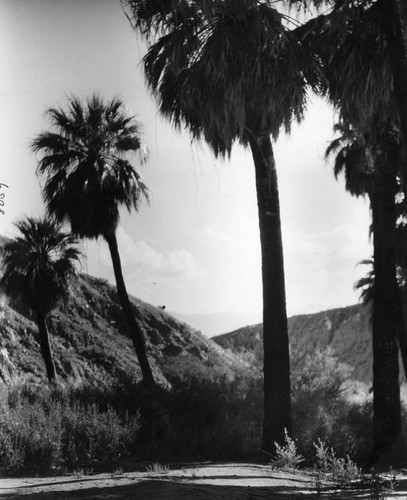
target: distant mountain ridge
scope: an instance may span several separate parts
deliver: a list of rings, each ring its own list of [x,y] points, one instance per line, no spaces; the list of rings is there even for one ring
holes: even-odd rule
[[[176,312],[171,312],[171,315],[199,330],[206,335],[210,337],[228,332],[247,325],[251,325],[261,321],[261,313],[249,312],[240,313],[236,312],[220,312],[205,314],[184,314]]]
[[[348,364],[354,369],[352,377],[360,381],[370,384],[372,380],[372,367],[371,316],[371,307],[362,305],[354,305],[349,307],[333,309],[314,314],[293,316],[288,321],[288,326],[290,347],[302,356],[314,353],[317,349],[323,350],[329,345],[337,354],[339,361]],[[261,324],[240,328],[234,331],[211,338],[222,347],[231,349],[232,352],[244,349],[255,353],[258,358],[262,358],[263,347],[262,342],[263,329]]]

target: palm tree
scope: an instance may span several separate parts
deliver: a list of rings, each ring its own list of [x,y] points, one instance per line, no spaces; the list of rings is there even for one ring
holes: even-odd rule
[[[283,255],[277,174],[270,135],[276,140],[282,127],[288,132],[293,120],[301,121],[304,112],[308,87],[321,84],[314,60],[303,49],[295,30],[286,29],[287,18],[276,9],[272,0],[123,0],[122,4],[133,27],[145,35],[148,43],[148,51],[144,58],[144,67],[147,83],[158,101],[160,111],[178,129],[186,126],[195,140],[204,139],[217,157],[229,156],[235,140],[251,149],[255,169],[262,261],[264,373],[264,419],[262,448],[267,452],[275,451],[275,442],[284,442],[284,429],[291,433],[290,373]]]
[[[405,165],[400,159],[403,141],[391,139],[391,130],[394,126],[405,136],[407,100],[403,99],[407,86],[403,90],[400,77],[407,77],[406,66],[401,66],[396,73],[394,50],[398,50],[399,61],[403,62],[406,55],[394,41],[401,41],[400,24],[396,30],[388,21],[389,15],[394,20],[396,3],[400,8],[400,2],[383,0],[328,0],[333,9],[327,14],[318,16],[301,27],[302,42],[319,57],[328,83],[327,88],[329,98],[339,111],[342,119],[370,138],[369,143],[381,146],[381,151],[376,151],[374,180],[371,189],[373,232],[375,286],[373,292],[373,383],[374,403],[372,460],[377,460],[397,448],[402,441],[401,429],[397,334],[400,323],[400,304],[398,295],[396,269],[396,215],[395,198],[399,173],[404,177]],[[298,5],[321,4],[323,0],[289,0]],[[399,9],[397,22],[405,19]],[[390,29],[395,30],[390,44]]]
[[[373,381],[374,403],[373,440],[373,460],[377,460],[401,442],[401,427],[398,352],[398,342],[401,348],[405,365],[407,366],[406,337],[401,306],[401,297],[397,281],[397,247],[396,242],[397,210],[396,197],[398,189],[397,182],[397,173],[400,168],[401,143],[397,129],[391,124],[381,126],[376,123],[376,132],[372,138],[373,127],[370,123],[366,132],[343,123],[336,127],[343,133],[339,138],[332,142],[327,151],[327,155],[336,151],[334,172],[336,177],[342,170],[345,174],[347,189],[356,196],[365,194],[369,195],[372,213],[372,227],[374,252],[373,265],[374,286],[371,293],[365,293],[366,297],[373,299]],[[366,284],[364,279],[360,285]]]
[[[126,115],[123,103],[116,98],[106,103],[98,96],[92,96],[84,106],[78,98],[70,97],[67,111],[51,108],[47,113],[53,131],[40,133],[32,143],[33,152],[42,153],[38,165],[37,174],[46,174],[46,180],[43,190],[43,195],[48,211],[57,221],[70,223],[73,234],[83,238],[104,238],[108,245],[111,255],[119,298],[131,338],[137,355],[144,380],[150,384],[155,383],[146,353],[143,330],[139,321],[135,318],[124,281],[116,235],[116,231],[120,218],[119,207],[124,205],[130,212],[132,208],[137,210],[142,197],[148,199],[148,191],[140,175],[129,159],[130,155],[138,154],[142,163],[146,157],[146,148],[140,134],[140,128],[134,117]]]
[[[34,312],[38,324],[40,345],[49,381],[54,383],[56,376],[46,322],[46,317],[57,305],[61,300],[67,297],[69,284],[72,278],[76,275],[75,264],[79,259],[80,253],[76,246],[77,240],[70,234],[61,231],[60,225],[48,219],[27,218],[20,220],[15,224],[21,235],[11,240],[6,241],[1,251],[4,265],[4,274],[0,281],[0,287],[11,298],[21,298],[26,305]]]

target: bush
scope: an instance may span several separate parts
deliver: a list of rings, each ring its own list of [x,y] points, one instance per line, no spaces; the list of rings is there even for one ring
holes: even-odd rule
[[[312,356],[307,356],[303,365],[298,368],[292,375],[292,401],[294,434],[298,440],[298,446],[300,453],[304,456],[306,464],[312,465],[314,461],[314,443],[320,439],[341,456],[349,456],[360,463],[367,462],[370,449],[372,408],[370,402],[362,405],[349,401],[343,389],[349,376],[349,368],[338,361],[334,353],[330,348],[324,351],[318,351]]]
[[[280,445],[279,443],[275,442],[276,452],[275,457],[272,461],[272,465],[279,467],[286,467],[290,469],[296,469],[303,461],[304,463],[304,458],[298,453],[297,446],[295,440],[290,437],[287,432],[287,429],[285,429],[285,443]]]
[[[337,456],[333,449],[326,446],[324,442],[319,439],[317,443],[314,443],[314,446],[316,454],[316,468],[329,475],[330,479],[341,486],[348,484],[353,481],[360,479],[362,475],[361,471],[354,461],[352,461],[348,455],[344,458]]]
[[[143,443],[138,447],[147,450],[145,458],[165,460],[234,459],[246,459],[255,456],[260,445],[263,420],[263,396],[262,377],[253,368],[241,369],[238,374],[215,372],[209,370],[194,370],[193,358],[185,358],[181,371],[168,370],[166,374],[173,386],[162,399],[161,410],[150,417],[141,408]],[[333,351],[328,349],[305,357],[301,363],[293,363],[292,390],[293,428],[298,455],[304,458],[304,465],[313,465],[315,461],[315,451],[313,443],[321,439],[340,456],[348,456],[362,463],[367,460],[370,446],[371,422],[371,404],[361,405],[349,402],[344,392],[344,385],[349,376],[349,368],[338,361]]]
[[[39,472],[44,472],[59,465],[61,457],[60,451],[61,443],[61,417],[59,404],[55,404],[46,408],[38,402],[32,403],[22,400],[14,407],[8,407],[3,405],[0,420],[0,469],[2,473]]]
[[[10,391],[7,398],[0,402],[0,469],[3,473],[40,472],[44,469],[63,467],[73,469],[94,467],[105,462],[110,462],[131,451],[137,452],[137,458],[166,462],[170,460],[202,460],[249,459],[256,455],[260,446],[263,421],[263,384],[259,371],[243,364],[236,374],[229,368],[212,370],[210,365],[195,371],[196,361],[191,357],[185,357],[180,373],[168,365],[166,375],[171,385],[170,389],[156,388],[152,390],[124,375],[115,385],[104,387],[87,386],[71,389],[26,386]],[[347,368],[338,362],[332,351],[324,351],[305,358],[292,373],[292,401],[295,450],[287,449],[290,457],[302,456],[306,465],[313,465],[315,461],[314,442],[322,441],[339,456],[349,456],[360,464],[364,462],[370,450],[371,420],[371,403],[363,406],[348,402],[342,389],[348,376]]]
[[[88,407],[78,404],[73,406],[65,408],[62,420],[63,433],[62,438],[62,453],[65,465],[71,469],[98,465],[102,463],[115,461],[127,451],[129,444],[134,442],[138,426],[138,420],[127,418],[124,422],[111,407],[106,412],[101,413],[95,404]]]
[[[114,461],[127,452],[129,447],[135,440],[138,427],[138,418],[120,417],[112,407],[103,412],[95,405],[88,406],[79,402],[71,404],[69,394],[61,390],[35,389],[26,387],[9,393],[9,401],[1,401],[0,420],[0,470],[2,474],[14,474],[23,472],[38,473],[48,472],[52,469],[62,467],[74,468],[94,466],[107,461]]]
[[[207,380],[192,378],[177,383],[171,395],[170,402],[168,424],[168,430],[165,441],[165,447],[168,451],[175,450],[191,459],[233,459],[247,457],[256,453],[260,442],[262,423],[261,382],[257,379],[240,377],[233,380],[225,378],[214,380]]]

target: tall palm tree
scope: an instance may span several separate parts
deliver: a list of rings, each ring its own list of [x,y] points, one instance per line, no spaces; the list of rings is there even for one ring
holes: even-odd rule
[[[123,204],[130,212],[133,207],[137,211],[141,198],[148,198],[148,191],[139,173],[130,161],[130,157],[137,154],[142,162],[146,159],[146,147],[141,138],[140,127],[133,117],[126,114],[122,101],[116,98],[106,103],[99,96],[92,96],[85,105],[77,98],[73,97],[69,99],[67,110],[50,108],[47,113],[53,131],[40,133],[32,143],[33,151],[41,154],[38,164],[37,173],[47,177],[42,193],[49,213],[58,221],[70,223],[73,234],[83,238],[104,238],[110,250],[119,297],[129,332],[137,355],[144,380],[150,384],[155,383],[146,353],[143,329],[139,321],[135,318],[124,281],[116,235],[116,231],[120,216],[119,209]]]
[[[374,403],[372,460],[378,460],[402,444],[399,389],[397,334],[400,318],[396,270],[396,216],[395,197],[399,173],[405,177],[405,164],[399,160],[403,141],[389,140],[388,124],[393,123],[405,138],[407,110],[407,99],[402,100],[407,88],[402,89],[402,77],[407,77],[406,66],[402,66],[396,71],[394,50],[398,50],[399,62],[406,56],[395,41],[401,42],[401,33],[399,24],[390,44],[392,25],[388,21],[389,15],[394,21],[395,7],[402,4],[397,0],[328,0],[332,10],[311,20],[301,28],[302,42],[312,51],[318,54],[328,83],[327,89],[329,98],[339,111],[342,119],[369,136],[371,144],[382,145],[382,151],[375,160],[375,173],[371,194],[372,206],[375,286],[373,305],[373,393]],[[289,0],[296,5],[321,4],[324,0]],[[402,12],[398,8],[397,21],[403,21]],[[386,138],[382,144],[381,131]]]
[[[57,379],[50,344],[46,321],[47,314],[54,309],[61,300],[67,297],[70,282],[76,273],[75,264],[79,259],[80,253],[76,246],[77,240],[70,234],[61,231],[60,225],[48,219],[27,218],[16,221],[16,226],[20,233],[16,238],[6,241],[1,251],[4,268],[4,273],[0,281],[0,287],[9,296],[13,298],[20,298],[35,313],[38,326],[41,350],[49,381],[53,382]]]
[[[342,131],[342,135],[331,144],[326,153],[337,152],[334,170],[336,177],[342,170],[345,174],[347,189],[354,195],[369,194],[372,213],[373,250],[373,268],[374,284],[371,294],[367,295],[373,299],[373,379],[374,403],[373,440],[373,457],[375,461],[401,443],[401,427],[398,355],[398,343],[401,348],[405,366],[407,362],[406,343],[406,334],[404,326],[400,292],[397,280],[397,247],[396,240],[397,212],[396,197],[398,189],[397,182],[397,173],[400,169],[401,147],[399,134],[392,124],[384,126],[376,125],[376,133],[371,137],[373,126],[369,123],[368,132],[361,133],[358,129],[342,124],[336,128]]]
[[[262,448],[269,453],[275,451],[275,442],[284,442],[284,428],[291,432],[290,376],[284,269],[277,174],[270,135],[276,140],[282,127],[288,132],[293,119],[299,121],[303,118],[308,86],[317,87],[320,83],[314,60],[303,50],[295,30],[286,29],[288,18],[277,10],[272,0],[122,0],[123,7],[133,27],[145,35],[148,43],[148,51],[144,58],[144,69],[147,82],[158,102],[160,111],[178,130],[186,125],[194,139],[204,139],[216,155],[222,157],[230,155],[233,143],[237,141],[251,149],[255,171],[262,260],[264,372],[264,420]]]

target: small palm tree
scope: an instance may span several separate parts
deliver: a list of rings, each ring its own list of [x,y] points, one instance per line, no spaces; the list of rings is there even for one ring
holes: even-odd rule
[[[33,151],[42,155],[38,165],[37,173],[47,175],[43,193],[48,213],[58,221],[70,223],[73,234],[80,237],[91,238],[104,238],[109,245],[116,281],[118,294],[132,341],[137,355],[144,380],[150,383],[154,382],[152,373],[146,353],[144,341],[144,334],[140,322],[135,319],[124,281],[117,242],[116,233],[120,217],[119,208],[123,205],[130,211],[139,207],[139,203],[142,198],[148,199],[148,191],[139,173],[129,160],[130,156],[137,154],[142,163],[146,158],[146,147],[141,138],[139,125],[132,116],[126,114],[122,101],[116,98],[106,103],[98,96],[92,96],[85,105],[75,97],[69,99],[67,110],[50,108],[47,113],[53,131],[42,133],[35,138],[32,144]]]
[[[67,297],[70,280],[76,275],[75,265],[80,257],[80,253],[76,246],[77,240],[70,234],[61,231],[60,225],[48,219],[37,219],[28,217],[19,221],[15,224],[21,235],[11,240],[6,241],[1,251],[4,265],[4,274],[0,281],[0,287],[10,298],[21,298],[26,305],[35,313],[39,331],[39,337],[42,355],[44,360],[49,381],[54,383],[56,376],[46,322],[46,317],[57,305],[61,300]]]

